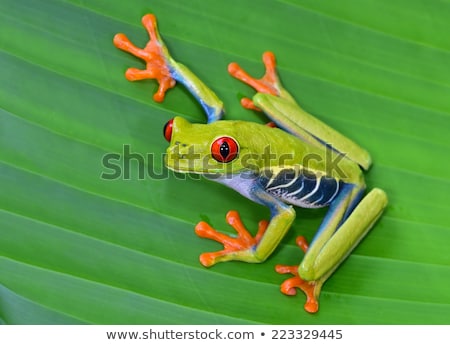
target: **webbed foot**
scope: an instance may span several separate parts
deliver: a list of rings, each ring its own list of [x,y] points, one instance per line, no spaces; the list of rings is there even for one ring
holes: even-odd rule
[[[298,265],[294,266],[282,265],[277,265],[275,269],[277,273],[284,274],[288,273],[293,275],[293,277],[287,279],[282,283],[280,288],[281,292],[287,295],[296,295],[296,288],[300,289],[305,293],[306,297],[306,302],[304,306],[305,310],[310,313],[314,313],[318,311],[318,299],[323,281],[308,281],[304,280],[299,276],[298,271]],[[308,248],[308,244],[306,240],[303,236],[299,236],[296,240],[297,245],[301,248],[303,252],[306,252]]]
[[[246,72],[235,62],[229,64],[228,71],[230,75],[254,88],[257,92],[269,94],[276,96],[280,96],[283,92],[276,70],[276,66],[275,55],[271,52],[265,52],[263,55],[263,61],[266,70],[264,75],[262,78],[258,79],[252,77]],[[261,111],[253,102],[250,98],[241,98],[241,104],[244,108]]]
[[[129,68],[125,74],[127,80],[132,81],[147,79],[156,79],[160,85],[153,97],[155,101],[159,102],[163,101],[167,90],[174,87],[176,82],[171,73],[169,66],[170,57],[168,53],[167,49],[158,32],[156,18],[153,14],[147,14],[142,19],[142,23],[148,32],[150,39],[146,46],[142,49],[135,46],[124,34],[120,33],[115,35],[113,42],[116,47],[146,61],[146,69],[142,70],[134,68]]]
[[[252,253],[254,249],[259,242],[268,226],[268,222],[264,220],[259,222],[257,234],[253,237],[247,230],[241,220],[238,211],[229,211],[226,216],[226,222],[237,231],[237,237],[231,237],[219,232],[211,227],[209,224],[203,221],[198,223],[195,228],[196,234],[200,237],[214,240],[224,245],[224,249],[220,251],[204,253],[200,255],[200,261],[202,265],[209,267],[219,262],[233,260],[237,260],[251,262],[255,262]]]

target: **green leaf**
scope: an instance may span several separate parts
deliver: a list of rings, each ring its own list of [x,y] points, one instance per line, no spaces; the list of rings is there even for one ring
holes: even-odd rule
[[[241,323],[310,324],[448,324],[450,320],[450,214],[448,206],[450,164],[448,159],[450,118],[450,38],[448,34],[449,2],[445,0],[364,0],[162,1],[135,0],[132,4],[117,0],[67,1],[58,0],[34,1],[3,0],[0,4],[0,63],[1,69],[0,112],[0,323],[14,324],[77,323],[110,324],[219,324]],[[169,173],[163,166],[162,154],[167,148],[160,129],[176,113],[198,123],[205,120],[200,107],[181,86],[169,91],[164,104],[156,104],[151,97],[157,83],[150,81],[128,83],[122,75],[127,67],[140,67],[143,63],[112,46],[113,34],[124,31],[137,45],[144,45],[148,38],[139,21],[148,11],[157,14],[162,35],[176,58],[188,66],[224,100],[227,108],[227,118],[263,122],[263,117],[240,108],[238,98],[253,92],[226,74],[227,63],[237,61],[252,73],[262,74],[261,53],[267,49],[276,53],[283,82],[305,108],[369,150],[375,162],[367,177],[368,188],[379,187],[387,191],[390,203],[386,213],[363,242],[325,284],[316,316],[303,311],[304,296],[286,297],[278,291],[283,278],[274,271],[275,263],[298,264],[302,255],[294,243],[295,235],[304,234],[311,239],[326,210],[299,210],[293,229],[270,259],[263,264],[225,263],[206,270],[198,263],[198,254],[220,248],[218,244],[195,237],[193,226],[204,218],[223,231],[230,231],[223,217],[229,209],[238,209],[251,230],[260,219],[269,217],[268,210],[213,182]],[[131,168],[128,178],[106,179],[115,172],[104,163],[107,154],[121,154],[120,163]],[[124,150],[128,150],[128,159],[123,159]]]

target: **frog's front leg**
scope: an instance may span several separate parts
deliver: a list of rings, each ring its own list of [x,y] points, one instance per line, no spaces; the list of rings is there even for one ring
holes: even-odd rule
[[[212,90],[205,85],[200,79],[185,66],[177,62],[173,59],[158,32],[156,18],[153,14],[147,14],[142,19],[142,23],[148,32],[150,39],[145,48],[141,49],[132,44],[125,34],[120,33],[115,35],[113,42],[116,47],[146,61],[146,68],[142,70],[134,68],[130,68],[126,71],[125,76],[129,81],[133,81],[145,79],[156,79],[159,84],[158,90],[154,95],[154,100],[158,102],[163,102],[166,93],[169,89],[174,87],[177,81],[184,85],[189,91],[198,101],[203,108],[207,116],[208,122],[212,122],[220,119],[224,112],[223,107],[223,103]]]
[[[195,228],[196,234],[200,237],[214,240],[224,245],[224,249],[220,251],[214,252],[204,253],[200,255],[200,261],[205,267],[209,267],[218,262],[237,259],[236,256],[247,257],[246,252],[250,249],[256,247],[267,228],[268,222],[264,220],[259,222],[257,234],[253,237],[246,229],[237,211],[232,210],[227,213],[226,218],[227,223],[237,231],[237,237],[231,237],[223,234],[215,230],[207,223],[203,221],[198,223]]]
[[[254,237],[247,231],[236,211],[230,211],[226,217],[228,224],[232,226],[238,233],[238,237],[233,237],[225,235],[217,231],[205,222],[199,222],[195,228],[196,234],[201,237],[211,239],[224,244],[224,249],[220,251],[208,253],[203,253],[200,257],[200,261],[204,266],[209,267],[219,262],[229,261],[233,260],[256,263],[265,261],[269,255],[273,252],[289,229],[295,217],[295,212],[293,208],[285,204],[266,192],[260,187],[254,186],[249,193],[249,197],[253,200],[270,208],[271,214],[270,222],[264,221],[259,222],[258,231]]]

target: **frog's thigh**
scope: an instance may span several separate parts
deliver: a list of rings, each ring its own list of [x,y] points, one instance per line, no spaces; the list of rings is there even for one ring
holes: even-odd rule
[[[368,152],[351,140],[307,112],[298,105],[290,96],[283,98],[268,94],[258,93],[253,97],[253,102],[258,108],[262,109],[267,116],[280,127],[304,141],[317,147],[323,147],[324,142],[329,144],[336,150],[346,155],[348,158],[357,163],[366,170],[371,166],[371,158]]]
[[[299,273],[302,277],[302,271],[314,272],[314,276],[307,279],[310,280],[316,280],[332,274],[339,265],[351,252],[367,233],[382,213],[387,203],[387,196],[381,189],[375,188],[362,199],[344,222],[322,248],[315,259],[308,264],[313,267],[299,267]]]
[[[253,98],[253,103],[259,108],[273,121],[278,125],[290,133],[298,137],[304,141],[316,145],[318,144],[317,140],[311,136],[312,135],[299,126],[300,119],[301,121],[303,115],[311,117],[311,116],[302,111],[294,101],[263,93],[256,93]]]

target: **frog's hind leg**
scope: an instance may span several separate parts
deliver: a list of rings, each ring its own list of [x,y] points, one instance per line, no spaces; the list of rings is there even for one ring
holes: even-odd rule
[[[279,97],[285,95],[286,93],[281,84],[276,71],[276,62],[274,54],[271,52],[265,52],[263,55],[263,62],[266,70],[264,75],[262,78],[258,79],[252,77],[235,62],[230,63],[228,67],[228,71],[230,75],[254,88],[259,93],[268,94]],[[254,103],[254,101],[248,98],[241,98],[241,105],[245,108],[259,111],[263,111]]]
[[[284,266],[277,266],[277,273],[293,273],[295,277],[282,284],[282,292],[292,295],[295,287],[302,289],[308,297],[308,306],[313,301],[317,302],[322,285],[364,237],[382,213],[387,203],[387,198],[385,192],[376,188],[371,191],[361,200],[362,189],[347,185],[333,202],[324,220],[298,268],[297,272],[288,269]],[[305,311],[316,312],[314,310],[305,305]],[[314,287],[311,293],[310,285]]]
[[[327,125],[301,108],[291,95],[282,85],[276,72],[276,66],[274,53],[269,52],[263,53],[263,59],[266,70],[265,75],[260,79],[254,78],[247,74],[237,63],[231,63],[228,68],[229,72],[232,76],[254,88],[257,92],[251,100],[247,98],[242,99],[241,103],[245,108],[263,111],[277,126],[298,137],[302,140],[312,145],[319,147],[331,147],[336,151],[341,153],[367,170],[371,164],[371,158],[368,152],[359,146],[351,140]]]
[[[314,238],[299,268],[299,273],[302,278],[309,280],[315,280],[321,277],[331,275],[339,265],[352,251],[365,236],[380,216],[387,204],[387,197],[385,191],[374,187],[361,201],[362,190],[357,190],[343,194],[341,200],[336,200],[336,204],[331,206],[322,224]]]
[[[235,62],[230,63],[228,67],[228,71],[232,76],[254,88],[258,92],[270,94],[280,96],[280,91],[281,85],[278,77],[276,71],[276,66],[275,57],[272,52],[265,52],[263,55],[263,62],[265,66],[266,71],[263,77],[259,79],[256,79],[252,77],[246,72]]]
[[[300,277],[298,271],[298,265],[288,266],[290,265],[276,265],[275,269],[277,273],[284,274],[291,274],[294,276],[287,279],[281,284],[280,289],[282,293],[291,296],[296,295],[296,288],[297,288],[303,291],[306,297],[306,301],[304,307],[305,310],[311,313],[317,312],[319,307],[318,300],[322,286],[325,280],[319,280],[310,282],[301,278]],[[304,236],[297,236],[296,243],[305,254],[309,246]]]

